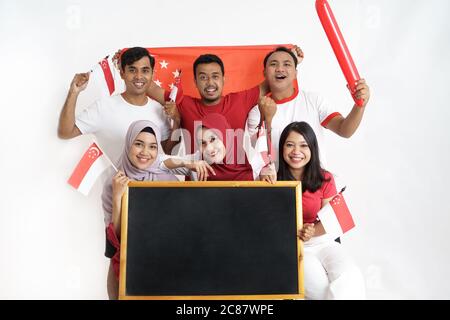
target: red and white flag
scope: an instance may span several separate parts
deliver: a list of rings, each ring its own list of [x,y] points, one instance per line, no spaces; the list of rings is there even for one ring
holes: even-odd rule
[[[273,147],[271,141],[264,124],[263,123],[255,134],[255,136],[250,138],[253,141],[255,141],[253,153],[246,149],[248,160],[252,167],[255,179],[261,174],[271,174],[271,170],[275,170],[269,166],[273,161],[272,156],[274,153]],[[270,151],[268,150],[270,146]]]
[[[178,76],[174,78],[173,83],[170,84],[169,87],[170,88],[169,101],[176,102],[176,99],[179,95],[179,91],[183,92],[182,91],[181,80],[181,71],[179,71],[177,75]]]
[[[194,82],[193,67],[193,63],[197,57],[203,54],[210,53],[218,55],[224,63],[227,81],[225,82],[223,94],[225,95],[231,92],[236,92],[252,88],[260,83],[264,80],[263,69],[263,62],[265,55],[279,46],[285,46],[292,49],[293,44],[273,44],[269,45],[231,46],[209,46],[187,47],[169,47],[147,48],[155,60],[153,79],[156,84],[169,92],[173,87],[182,70],[185,75],[181,81],[184,94],[199,98],[199,94]],[[120,76],[120,72],[118,65],[120,56],[128,48],[123,48],[120,55],[112,54],[107,56],[94,66],[88,86],[93,86],[100,87],[102,96],[108,96],[122,92],[125,88],[124,83]]]
[[[84,154],[82,158],[74,170],[71,176],[68,181],[68,183],[84,195],[88,195],[92,187],[97,179],[112,163],[106,155],[102,151],[94,141],[90,146]]]
[[[97,99],[114,95],[122,92],[125,90],[125,86],[124,82],[120,76],[120,71],[117,65],[117,59],[114,59],[114,55],[108,55],[100,61],[93,66],[90,71],[90,76],[88,84],[88,90],[93,90],[92,92],[93,96]]]
[[[339,237],[354,227],[355,227],[355,224],[342,194],[343,193],[339,193],[331,199],[332,200],[321,209],[318,214],[318,217],[322,224],[327,234],[331,235],[333,239]]]
[[[292,44],[274,44],[270,45],[230,46],[208,46],[186,47],[167,47],[147,48],[155,60],[153,79],[156,84],[167,91],[172,90],[176,80],[179,77],[182,69],[184,76],[180,79],[184,94],[199,98],[199,94],[194,82],[193,63],[198,56],[209,53],[218,55],[222,60],[225,66],[225,74],[227,81],[225,82],[223,95],[252,88],[260,83],[264,80],[263,69],[263,62],[265,55],[279,46],[285,46],[292,49]],[[121,54],[125,52],[127,48],[123,48]]]
[[[106,84],[108,89],[109,95],[113,94],[115,90],[115,86],[113,74],[114,67],[111,67],[110,59],[109,61],[108,59],[109,57],[107,56],[99,62]]]

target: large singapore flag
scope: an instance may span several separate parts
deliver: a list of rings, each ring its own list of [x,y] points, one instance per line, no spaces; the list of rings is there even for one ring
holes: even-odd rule
[[[333,197],[331,201],[327,204],[319,211],[318,216],[327,234],[330,234],[334,239],[341,236],[355,226],[355,224],[342,194],[340,193]]]
[[[156,84],[167,91],[171,90],[182,72],[181,82],[184,94],[199,98],[199,94],[194,82],[193,65],[196,58],[203,54],[209,53],[217,55],[221,58],[225,66],[225,80],[223,95],[252,88],[260,83],[264,80],[263,69],[263,63],[264,57],[278,46],[285,46],[290,49],[294,46],[291,44],[269,44],[271,45],[229,46],[204,46],[182,47],[165,47],[147,48],[155,60],[153,79]],[[124,83],[120,76],[120,72],[118,67],[120,64],[118,60],[121,54],[127,50],[124,47],[119,54],[112,53],[104,58],[92,68],[92,73],[88,86],[96,86],[101,88],[102,96],[107,96],[123,92],[124,88]]]
[[[106,169],[112,164],[108,157],[102,151],[94,141],[90,146],[84,154],[82,158],[74,170],[70,178],[69,177],[68,183],[84,195],[88,195],[96,180],[103,172]]]

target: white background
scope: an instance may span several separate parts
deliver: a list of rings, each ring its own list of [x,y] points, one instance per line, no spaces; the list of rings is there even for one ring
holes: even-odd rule
[[[103,218],[99,198],[102,185],[98,182],[89,197],[84,197],[67,185],[66,180],[91,140],[87,136],[68,141],[59,140],[56,135],[59,113],[74,73],[88,70],[101,58],[121,47],[140,46],[242,45],[284,43],[294,43],[302,46],[306,57],[299,69],[300,84],[305,89],[319,92],[332,101],[346,116],[352,105],[342,74],[316,14],[313,0],[191,1],[28,1],[0,0],[0,86],[1,90],[0,145],[1,186],[0,191],[0,299],[106,299],[106,275],[108,260],[103,256],[104,242]],[[450,115],[446,82],[449,71],[449,0],[329,0],[361,75],[367,79],[373,93],[361,126],[349,141],[327,133],[328,168],[338,175],[340,184],[347,185],[347,200],[358,226],[343,239],[345,246],[360,266],[365,276],[369,299],[449,299],[450,242],[448,236],[450,225],[450,204],[448,200]],[[80,97],[77,113],[93,98],[86,95]]]

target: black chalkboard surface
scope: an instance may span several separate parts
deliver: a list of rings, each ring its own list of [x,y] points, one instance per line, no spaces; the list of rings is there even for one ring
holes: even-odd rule
[[[296,235],[302,221],[299,182],[277,182],[274,186],[264,182],[132,182],[122,202],[121,265],[119,299],[291,299],[304,298],[302,264],[302,246]]]

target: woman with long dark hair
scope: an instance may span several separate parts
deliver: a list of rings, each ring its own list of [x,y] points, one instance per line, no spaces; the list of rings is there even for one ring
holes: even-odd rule
[[[305,122],[293,122],[284,129],[280,137],[279,145],[280,155],[277,179],[284,181],[301,181],[302,186],[303,225],[297,236],[304,242],[304,268],[305,298],[310,299],[365,299],[365,293],[364,279],[359,269],[349,256],[345,253],[341,245],[333,240],[325,231],[318,217],[319,210],[329,202],[333,196],[337,194],[335,183],[332,174],[321,167],[319,156],[319,148],[316,136],[311,126]]]

